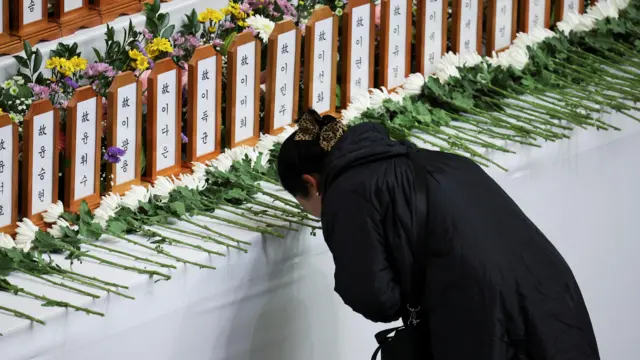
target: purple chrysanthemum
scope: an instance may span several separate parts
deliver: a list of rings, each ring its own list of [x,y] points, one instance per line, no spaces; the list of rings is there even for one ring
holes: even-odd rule
[[[105,155],[104,156],[104,160],[108,161],[110,163],[119,163],[121,159],[121,157],[125,155],[126,151],[118,147],[114,146],[107,148]]]
[[[41,99],[45,99],[49,98],[49,97],[51,90],[49,87],[40,85],[33,83],[29,84],[28,85],[34,93],[34,97],[39,100]]]
[[[186,136],[182,133],[181,132],[181,137],[182,143],[188,143],[188,139],[187,136]]]
[[[74,89],[77,89],[79,86],[74,80],[69,77],[65,77],[64,80],[65,83],[69,86]]]
[[[148,31],[147,29],[143,29],[143,37],[148,40],[152,40],[153,38],[153,34]]]

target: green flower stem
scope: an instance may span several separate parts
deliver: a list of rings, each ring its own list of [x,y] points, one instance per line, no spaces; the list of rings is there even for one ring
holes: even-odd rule
[[[23,269],[17,269],[18,271],[35,278],[39,279],[56,286],[75,292],[82,295],[90,297],[94,299],[99,299],[101,295],[94,294],[72,286],[65,284],[65,283],[52,280],[40,275],[31,272]]]
[[[579,79],[592,85],[595,83],[604,89],[617,92],[630,96],[638,96],[631,90],[634,87],[640,86],[640,83],[632,82],[626,76],[619,76],[610,72],[606,75],[600,74],[597,72],[590,72],[577,66],[558,61],[560,60],[550,59],[560,67],[568,68],[570,73]],[[618,80],[621,82],[628,83],[631,88],[624,88],[614,85],[613,80]],[[601,80],[602,81],[597,81],[594,77]],[[640,74],[635,75],[639,76]]]
[[[492,122],[491,126],[495,126],[495,124],[501,124],[500,128],[507,129],[511,130],[518,134],[526,135],[525,138],[534,139],[538,136],[541,136],[534,129],[528,128],[520,124],[513,123],[508,121],[507,120],[496,115],[485,111],[478,110],[472,112],[471,115],[481,116],[487,118],[491,118]],[[502,109],[506,106],[503,101],[501,105]]]
[[[171,279],[171,276],[162,273],[154,270],[148,270],[132,266],[124,265],[113,262],[85,252],[80,254],[82,258],[83,257],[94,259],[100,263],[108,265],[130,271],[145,275],[152,276],[156,276],[161,277],[167,280]],[[117,237],[117,236],[110,234],[112,236]]]
[[[164,263],[127,253],[127,252],[119,250],[109,247],[105,246],[95,243],[87,242],[83,242],[83,244],[118,254],[140,261],[159,266],[172,269],[176,269],[175,265]]]
[[[282,214],[286,214],[298,218],[302,218],[305,220],[313,222],[319,222],[319,220],[307,216],[305,212],[301,211],[295,211],[272,204],[257,199],[249,198],[246,200],[250,203],[278,212]]]
[[[602,63],[611,68],[631,76],[636,79],[640,74],[636,72],[632,71],[609,60],[595,55],[593,55],[576,47],[577,48],[571,48],[576,50],[584,57],[590,58],[591,60]],[[572,52],[565,51],[568,55],[574,58],[587,66],[591,65],[581,57],[570,53]],[[628,63],[628,61],[635,63],[632,59],[624,59],[615,55],[611,53],[607,54],[614,57],[616,61]],[[629,64],[631,66],[637,69],[637,68]],[[640,63],[637,64],[640,66]]]
[[[521,116],[526,118],[541,124],[556,127],[563,130],[573,130],[573,127],[563,125],[559,123],[548,118],[543,117],[534,111],[529,107],[521,105],[517,103],[506,103],[509,105],[502,105],[505,107],[513,110],[519,114],[515,116]],[[509,116],[513,116],[515,114],[505,112],[503,113]],[[563,137],[555,132],[552,132],[557,135],[553,135]]]
[[[555,115],[559,119],[563,119],[575,124],[580,127],[584,128],[581,122],[574,118],[575,114],[556,108],[548,106],[524,99],[506,92],[496,87],[489,85],[490,88],[501,93],[506,97],[518,102],[537,108],[544,110],[548,114],[552,116]],[[579,113],[577,117],[582,117]]]
[[[289,206],[297,210],[303,210],[301,206],[297,203],[296,202],[273,193],[263,189],[260,186],[251,184],[249,185],[254,188],[257,191],[275,200],[280,202],[285,205]]]
[[[558,133],[546,128],[540,126],[536,124],[532,121],[524,121],[525,117],[522,115],[518,115],[508,112],[504,110],[499,110],[498,113],[506,117],[510,117],[516,121],[520,120],[522,122],[526,124],[530,127],[530,131],[533,131],[536,136],[548,141],[554,141],[562,137],[561,133]],[[512,103],[508,103],[506,104],[502,104],[502,108],[514,110],[514,108],[519,105]],[[523,127],[523,125],[517,125]]]
[[[508,170],[481,153],[477,151],[458,139],[451,135],[437,128],[433,128],[439,133],[437,134],[429,134],[435,137],[442,141],[449,142],[461,148],[473,156],[478,157],[492,164],[505,171],[509,171]],[[442,136],[446,137],[443,140]]]
[[[256,174],[255,175],[259,177],[263,181],[271,184],[276,186],[280,186],[282,185],[278,182],[260,173],[256,172]]]
[[[230,208],[245,211],[257,216],[266,217],[276,220],[278,220],[292,224],[295,224],[306,227],[309,227],[315,230],[321,229],[321,227],[311,225],[303,222],[304,221],[299,221],[282,216],[276,215],[272,213],[267,211],[263,211],[255,210],[252,208],[248,208],[235,205],[229,203],[225,203],[221,205],[221,209],[223,209],[226,211]]]
[[[108,293],[120,296],[128,299],[135,300],[135,298],[117,291],[111,288],[104,286],[88,281],[82,279],[68,274],[64,274],[52,272],[50,274],[67,280],[88,286],[97,289],[102,290]]]
[[[427,139],[421,136],[411,132],[407,130],[403,130],[406,137],[412,137],[419,140],[423,142],[439,148],[441,151],[469,158],[473,161],[480,165],[486,167],[490,165],[476,158],[472,158],[471,155],[466,154],[459,152],[452,148],[448,146],[443,146]]]
[[[52,271],[71,275],[93,281],[108,286],[116,288],[125,289],[129,289],[129,287],[127,286],[114,283],[105,281],[101,279],[68,270],[57,267],[50,266],[49,269]]]
[[[47,325],[44,321],[27,314],[17,310],[6,307],[0,305],[0,310],[4,311],[13,315],[19,318],[21,318],[34,322],[44,325]]]
[[[103,317],[105,316],[103,313],[86,308],[77,306],[67,302],[55,300],[43,295],[39,295],[31,292],[22,288],[16,287],[14,285],[14,290],[18,292],[36,299],[43,301],[47,303],[51,303],[55,306],[73,309],[77,311],[81,311],[86,313]]]
[[[200,267],[209,267],[206,265],[198,264],[174,255],[169,252],[159,245],[155,246],[149,246],[128,238],[124,236],[113,234],[108,234],[129,243],[136,245],[155,252],[159,254],[175,260],[179,262],[187,264],[191,264]],[[154,235],[163,238],[164,241],[170,242],[163,236],[159,235],[158,236],[156,232],[145,229],[141,232],[145,235],[149,235],[145,233],[148,231]]]
[[[249,220],[258,222],[269,228],[279,228],[285,230],[298,232],[298,229],[289,226],[285,226],[280,224],[278,224],[264,220],[254,218],[254,217],[249,216],[244,213],[238,211],[234,211],[229,209],[224,209],[224,211],[229,213]]]
[[[235,238],[221,232],[217,231],[206,225],[200,224],[192,220],[185,217],[186,218],[181,218],[180,220],[188,223],[199,228],[207,231],[213,234],[227,239],[236,243],[237,244],[244,244],[250,246],[254,245],[252,243]]]
[[[206,241],[212,242],[228,248],[233,248],[242,251],[246,253],[249,251],[242,247],[235,245],[227,243],[209,236],[183,229],[174,227],[169,225],[158,224],[156,225],[160,227],[172,231],[177,232]]]
[[[510,141],[517,143],[521,143],[520,144],[533,146],[540,147],[538,144],[525,142],[518,139],[512,138],[497,137],[490,133],[484,132],[482,128],[479,128],[478,135],[484,135],[486,136],[497,140]],[[473,130],[452,123],[448,125],[448,126],[457,131],[465,132],[466,131],[471,131]]]
[[[540,145],[527,141],[519,139],[521,136],[517,133],[513,135],[506,134],[502,133],[496,131],[490,127],[481,126],[480,124],[468,120],[470,119],[454,114],[451,116],[459,122],[467,124],[473,126],[477,129],[479,135],[485,135],[494,139],[510,141],[521,144],[533,146],[540,147]],[[457,128],[459,127],[452,122],[449,126]],[[531,137],[525,137],[525,139],[529,139]]]
[[[248,225],[241,222],[215,215],[200,211],[196,211],[196,214],[205,217],[223,222],[227,224],[236,226],[236,227],[263,234],[264,235],[271,235],[279,238],[283,238],[285,236],[270,229],[268,229],[263,227],[255,226]]]
[[[151,229],[146,229],[149,231],[156,235],[156,236],[161,237],[172,245],[177,244],[187,247],[202,251],[206,253],[211,255],[215,255],[225,257],[226,255],[217,251],[211,250],[204,247],[196,244],[192,244],[160,233],[156,231]],[[153,224],[158,226],[158,223]]]
[[[456,131],[462,135],[460,138],[471,143],[490,149],[502,152],[509,153],[515,153],[515,152],[502,146],[496,144],[492,142],[480,137],[476,134],[471,134],[468,130],[462,131],[456,128],[450,126],[446,126],[446,127]]]

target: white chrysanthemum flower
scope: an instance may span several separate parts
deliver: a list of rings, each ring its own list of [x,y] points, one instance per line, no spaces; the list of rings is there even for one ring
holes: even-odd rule
[[[283,142],[297,130],[297,126],[295,125],[291,126],[288,126],[284,128],[282,132],[278,135],[277,134],[278,140],[278,142],[282,143]]]
[[[199,162],[192,162],[192,165],[193,175],[197,177],[198,178],[203,178],[203,180],[206,176],[206,171],[207,167],[203,164]]]
[[[441,83],[445,83],[450,77],[460,77],[460,74],[457,68],[457,67],[445,64],[446,63],[441,63],[436,67],[436,71],[435,75],[439,79]]]
[[[16,247],[16,245],[12,237],[11,236],[4,233],[0,233],[0,248],[5,248],[10,249]]]
[[[620,10],[624,10],[624,9],[629,6],[630,0],[610,0],[608,1],[612,3]]]
[[[440,58],[436,64],[436,66],[440,65],[446,67],[457,67],[462,66],[460,59],[460,56],[456,53],[449,51]]]
[[[619,14],[619,10],[617,6],[614,2],[609,1],[607,2],[601,1],[589,7],[586,12],[587,16],[593,17],[597,20],[601,20],[607,18],[612,18],[617,19]]]
[[[229,170],[233,163],[233,158],[232,160],[229,154],[230,153],[224,152],[226,153],[221,154],[215,159],[210,162],[212,167],[214,167],[221,171],[225,172]]]
[[[460,65],[463,67],[473,67],[483,62],[483,58],[476,52],[469,52],[459,56]]]
[[[150,191],[152,196],[157,197],[160,201],[165,202],[169,200],[170,193],[174,190],[175,186],[171,180],[167,177],[158,177],[155,181],[153,186]]]
[[[379,89],[375,88],[370,89],[369,100],[369,101],[371,108],[376,109],[380,108],[383,104],[384,101],[389,98],[389,94],[386,89],[386,88],[383,87]]]
[[[111,211],[112,210],[107,207],[103,207],[105,208],[98,207],[94,212],[94,216],[93,223],[95,223],[99,224],[102,228],[106,228],[107,224],[107,221],[114,216],[115,216],[115,212]]]
[[[267,44],[270,35],[274,29],[275,23],[268,19],[260,15],[253,15],[246,19],[246,23],[256,31],[257,31],[259,36],[263,42],[263,43]]]
[[[200,191],[206,189],[206,181],[195,176],[190,174],[181,174],[178,179],[174,178],[174,182],[175,186],[182,186],[192,190],[198,190]]]
[[[557,28],[565,35],[568,36],[571,31],[575,31],[574,29],[580,24],[580,20],[581,16],[574,13],[570,12],[565,14],[562,21],[556,23]]]
[[[78,229],[78,226],[74,225],[73,226],[63,219],[58,219],[58,220],[48,231],[54,238],[59,239],[63,237],[63,228],[67,228],[68,227],[75,231],[79,230]]]
[[[62,202],[61,201],[57,201],[56,203],[51,204],[43,214],[43,218],[46,223],[55,223],[64,211],[64,207]]]
[[[348,108],[343,110],[342,109],[340,119],[342,123],[346,125],[348,124],[360,115],[359,113]]]
[[[33,224],[31,220],[24,218],[22,221],[17,223],[16,236],[15,243],[16,247],[26,252],[30,250],[32,246],[32,243],[35,239],[36,234],[39,230],[39,228]]]
[[[530,36],[535,45],[544,41],[548,38],[556,36],[556,34],[552,31],[546,28],[538,27],[534,27],[530,32]]]
[[[225,153],[228,153],[232,161],[243,161],[252,150],[250,147],[243,145],[244,146],[239,146],[232,149],[228,149]]]
[[[402,88],[405,94],[409,96],[417,95],[422,93],[422,90],[425,84],[425,80],[424,76],[420,73],[413,73],[408,76]]]
[[[520,32],[516,34],[516,37],[513,42],[511,46],[512,47],[517,47],[526,50],[528,46],[535,46],[535,43],[531,36],[527,33]]]
[[[510,48],[503,52],[505,57],[506,57],[505,62],[508,58],[509,65],[519,70],[522,70],[528,64],[529,60],[529,55],[527,51],[523,49],[519,48]]]
[[[365,96],[358,96],[352,99],[351,103],[348,106],[348,108],[355,112],[359,115],[370,108],[371,104],[370,105],[370,100],[368,95],[363,95]]]
[[[402,102],[404,98],[401,94],[395,92],[391,92],[393,93],[390,93],[389,99],[395,102],[401,103]]]
[[[260,139],[256,146],[257,151],[265,153],[270,152],[273,147],[278,141],[278,137],[276,136],[271,135],[267,134],[263,134]]]
[[[142,186],[132,186],[121,198],[120,205],[128,208],[134,211],[138,209],[140,202],[148,202],[150,197],[150,193],[146,187]]]
[[[119,194],[113,193],[109,193],[109,194],[102,196],[101,200],[100,207],[104,208],[105,207],[109,209],[114,212],[115,212],[119,209],[121,201],[121,198]]]

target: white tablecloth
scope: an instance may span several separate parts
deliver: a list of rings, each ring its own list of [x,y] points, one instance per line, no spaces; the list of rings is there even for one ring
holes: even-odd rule
[[[92,48],[95,47],[101,52],[105,52],[104,35],[106,29],[106,25],[86,29],[82,29],[71,35],[51,42],[43,42],[37,45],[43,53],[45,59],[49,59],[49,52],[56,47],[58,42],[69,44],[77,42],[82,53],[82,56],[88,59],[90,63],[96,59]],[[170,23],[176,25],[176,32],[180,29],[180,25],[184,22],[184,14],[189,13],[195,8],[198,11],[202,11],[207,8],[219,9],[227,5],[228,1],[224,0],[172,0],[171,2],[162,4],[161,12],[166,12],[170,14]],[[108,24],[116,29],[116,39],[122,40],[122,27],[127,28],[130,19],[136,28],[141,31],[144,27],[145,19],[144,14],[140,13],[132,16],[124,16],[116,19]],[[18,66],[14,59],[10,56],[2,56],[0,59],[0,82],[12,77],[16,73]]]
[[[211,258],[218,270],[199,270],[191,266],[181,266],[171,281],[154,284],[145,277],[90,263],[81,264],[76,269],[130,285],[135,301],[112,296],[96,301],[93,307],[107,313],[105,319],[53,308],[42,308],[34,301],[0,293],[0,303],[28,310],[31,314],[46,318],[47,326],[33,325],[16,318],[0,315],[0,329],[5,335],[0,341],[2,359],[101,359],[208,360],[218,359],[247,360],[338,360],[367,359],[375,345],[371,334],[384,326],[370,323],[350,311],[333,292],[333,261],[321,237],[313,238],[306,231],[289,234],[286,240],[262,237],[216,224],[218,228],[254,243],[247,255],[232,250],[227,258]],[[639,272],[640,196],[637,186],[640,182],[640,125],[618,116],[613,123],[624,128],[622,132],[577,131],[571,140],[546,145],[543,149],[520,149],[518,154],[508,156],[511,172],[488,170],[560,250],[574,270],[589,307],[604,360],[636,359],[640,346],[636,340],[637,326],[640,321],[640,284],[634,277]],[[63,300],[86,301],[83,297],[28,280],[23,281]],[[206,254],[172,247],[173,252],[193,260],[210,261]],[[120,244],[136,252],[140,250]]]

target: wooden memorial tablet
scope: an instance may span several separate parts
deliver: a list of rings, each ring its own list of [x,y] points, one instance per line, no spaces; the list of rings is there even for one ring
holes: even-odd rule
[[[13,123],[8,114],[2,114],[0,117],[0,232],[10,234],[14,232],[18,218],[18,186],[19,171],[18,166],[19,162],[18,158],[19,154],[18,147],[19,140],[18,133],[18,124]]]
[[[228,51],[227,65],[229,70],[227,81],[227,110],[226,137],[229,149],[242,145],[254,146],[259,139],[259,127],[260,85],[258,79],[260,71],[261,42],[256,40],[250,32],[245,32],[237,35]]]
[[[276,24],[274,29],[269,38],[268,44],[266,94],[265,132],[274,135],[280,133],[286,125],[291,125],[297,117],[298,113],[300,75],[301,33],[292,20],[286,20]]]
[[[90,208],[95,209],[100,203],[100,169],[102,113],[102,98],[95,93],[91,86],[85,86],[76,90],[68,104],[67,109],[65,156],[64,177],[64,203],[66,211],[77,212],[82,202],[86,201]]]
[[[489,56],[494,52],[499,52],[508,48],[516,37],[517,17],[517,0],[488,0],[487,39],[487,46],[486,51]]]
[[[315,109],[320,115],[331,114],[335,115],[336,101],[337,44],[338,32],[338,19],[326,5],[314,10],[305,28],[304,85],[304,109]]]
[[[89,0],[90,7],[98,12],[101,18],[102,23],[110,22],[122,15],[132,15],[142,11],[142,6],[139,0]]]
[[[221,124],[222,68],[222,56],[214,50],[213,46],[207,45],[196,49],[188,65],[188,101],[187,134],[188,139],[185,166],[190,168],[193,162],[203,162],[214,158],[221,153]]]
[[[555,21],[558,22],[563,20],[566,14],[571,13],[576,14],[582,14],[584,11],[584,1],[580,0],[558,0],[556,3],[556,8],[555,8],[557,16],[556,15]]]
[[[181,101],[180,70],[171,58],[167,58],[157,62],[148,79],[147,111],[146,142],[146,166],[143,180],[152,183],[159,176],[166,176],[180,173],[182,168],[181,149]]]
[[[82,28],[86,28],[98,26],[102,23],[100,15],[97,11],[89,7],[89,0],[57,0],[54,4],[54,14],[52,20],[60,25],[62,36],[67,36]]]
[[[346,108],[351,101],[356,97],[364,94],[368,94],[369,89],[374,86],[374,69],[375,43],[375,6],[368,0],[353,0],[348,3],[343,15],[343,28],[345,32],[344,45],[342,48],[342,63],[343,71],[341,93],[341,107]]]
[[[411,48],[412,0],[381,0],[381,42],[379,75],[380,85],[385,87],[390,91],[402,85],[409,74],[411,69]]]
[[[461,54],[476,52],[482,56],[482,42],[483,0],[453,0],[453,10],[452,8],[453,24],[452,47],[454,52]]]
[[[142,132],[142,89],[132,72],[124,72],[115,77],[108,92],[107,131],[107,147],[117,147],[125,151],[124,155],[120,158],[120,162],[107,164],[107,176],[106,191],[123,195],[132,185],[140,185],[141,181],[141,163],[140,165],[142,142],[141,136]]]
[[[10,26],[9,28],[10,16],[9,4],[8,0],[0,0],[0,55],[13,54],[19,52],[21,49],[21,43],[19,39],[15,37],[10,34]]]
[[[549,28],[550,24],[550,0],[524,0],[522,9],[520,31],[527,32],[531,31],[534,27]]]
[[[10,26],[12,34],[18,37],[23,41],[28,41],[34,46],[39,42],[45,40],[53,40],[58,39],[61,35],[60,27],[57,24],[49,22],[48,11],[48,0],[12,0],[10,8]]]
[[[59,161],[59,114],[48,99],[33,102],[24,118],[23,127],[23,141],[22,178],[25,185],[21,190],[22,215],[28,218],[37,226],[42,227],[44,223],[42,215],[50,205],[58,201]]]
[[[447,47],[447,31],[448,1],[444,0],[419,0],[416,29],[416,52],[418,69],[420,73],[426,76],[435,73],[436,69],[435,66],[438,60],[446,53]]]

